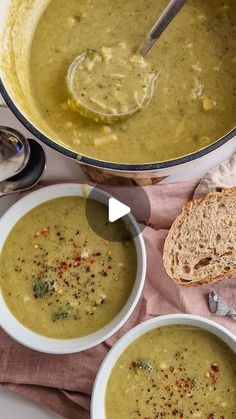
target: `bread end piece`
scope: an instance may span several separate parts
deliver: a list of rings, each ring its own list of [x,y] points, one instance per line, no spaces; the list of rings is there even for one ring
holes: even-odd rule
[[[172,226],[165,241],[164,247],[163,258],[164,267],[167,273],[176,283],[186,287],[196,286],[213,283],[220,280],[228,278],[232,278],[236,276],[236,186],[219,192],[211,193],[204,198],[188,202],[183,208],[181,214],[177,217]]]

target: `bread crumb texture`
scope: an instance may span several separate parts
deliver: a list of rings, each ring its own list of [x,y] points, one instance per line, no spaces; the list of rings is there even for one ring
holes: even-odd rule
[[[174,281],[182,285],[189,286],[212,283],[220,279],[236,277],[236,187],[233,188],[226,189],[221,192],[211,193],[202,199],[189,202],[183,208],[182,212],[174,222],[165,241],[163,257],[164,266],[167,273]]]

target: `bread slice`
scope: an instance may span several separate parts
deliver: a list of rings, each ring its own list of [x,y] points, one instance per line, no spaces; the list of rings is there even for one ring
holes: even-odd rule
[[[236,277],[236,187],[209,194],[205,198],[189,202],[183,208],[182,212],[174,222],[165,241],[163,257],[164,266],[167,273],[176,283],[186,286],[194,286],[212,283],[221,279]]]

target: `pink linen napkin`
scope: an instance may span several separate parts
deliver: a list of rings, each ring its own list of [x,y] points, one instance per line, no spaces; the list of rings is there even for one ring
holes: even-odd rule
[[[152,209],[149,226],[145,228],[143,232],[147,250],[148,262],[148,268],[146,282],[141,299],[129,320],[117,333],[105,342],[90,350],[77,354],[59,356],[43,354],[30,350],[16,343],[2,331],[0,331],[0,383],[4,384],[10,389],[30,399],[49,407],[65,418],[74,419],[89,419],[89,411],[90,397],[95,376],[102,361],[112,345],[127,331],[135,325],[149,318],[170,313],[189,313],[207,317],[223,325],[236,335],[236,322],[226,317],[217,317],[209,311],[207,297],[209,292],[213,290],[219,295],[230,305],[235,305],[236,299],[236,279],[222,281],[210,286],[200,286],[196,288],[186,288],[175,284],[167,275],[164,270],[162,260],[162,251],[165,238],[172,223],[181,210],[183,205],[192,198],[197,182],[189,182],[176,184],[148,186],[144,188],[149,197]]]

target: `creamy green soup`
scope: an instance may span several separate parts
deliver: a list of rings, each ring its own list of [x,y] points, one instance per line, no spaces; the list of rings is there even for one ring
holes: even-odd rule
[[[203,330],[188,326],[169,326],[155,329],[140,337],[127,348],[121,356],[112,370],[107,386],[106,399],[106,419],[142,419],[177,418],[188,419],[192,418],[213,419],[236,419],[236,355],[230,348],[214,335]]]
[[[107,224],[107,207],[95,201],[91,202],[90,212],[94,209],[94,215],[100,224],[101,229],[108,229],[119,238],[120,242],[107,241],[96,235],[88,224],[85,213],[86,199],[77,197],[65,197],[49,201],[35,208],[18,221],[8,237],[1,252],[0,269],[1,290],[4,298],[10,310],[19,321],[27,327],[42,335],[57,338],[72,338],[87,335],[96,331],[106,325],[117,315],[127,302],[135,281],[137,263],[135,246],[133,240],[127,240],[127,231],[123,222]]]
[[[39,22],[33,38],[29,62],[29,68],[32,95],[43,119],[56,139],[79,153],[105,160],[130,163],[140,163],[165,160],[189,153],[208,145],[234,127],[236,110],[236,80],[235,73],[236,51],[236,2],[232,0],[221,1],[189,0],[181,11],[147,56],[148,61],[153,70],[157,72],[157,82],[152,99],[145,108],[125,121],[109,126],[91,121],[81,116],[68,105],[69,96],[66,84],[66,77],[69,66],[80,53],[89,49],[93,50],[116,48],[120,43],[127,46],[134,54],[158,16],[167,4],[167,0],[99,0],[52,0]],[[99,88],[102,92],[94,91],[95,98],[109,93],[109,85],[105,83]],[[123,76],[120,67],[118,72],[113,71],[114,77]]]

